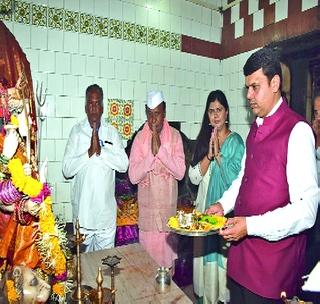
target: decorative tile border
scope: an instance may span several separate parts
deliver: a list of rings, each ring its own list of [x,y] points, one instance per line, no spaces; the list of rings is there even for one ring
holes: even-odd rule
[[[32,4],[32,24],[38,26],[47,26],[47,22],[48,18],[47,13],[47,7],[45,6],[43,6]]]
[[[48,11],[48,27],[57,29],[62,30],[63,30],[63,24],[64,14],[63,9],[51,8],[49,8]]]
[[[14,16],[14,21],[21,23],[28,24],[30,24],[31,5],[30,3],[15,1],[14,10],[13,12]]]
[[[0,4],[0,12],[3,12],[0,15],[0,19],[7,20],[7,21],[11,21],[12,19],[12,1],[10,0],[2,0]]]
[[[0,4],[0,11],[5,13],[0,13],[0,20],[13,21],[26,24],[31,24],[37,26],[45,27],[68,31],[90,34],[99,36],[125,40],[135,42],[171,49],[181,50],[181,39],[182,35],[166,31],[160,29],[123,21],[115,19],[111,19],[75,11],[72,11],[61,8],[50,7],[43,5],[14,0],[2,0]]]

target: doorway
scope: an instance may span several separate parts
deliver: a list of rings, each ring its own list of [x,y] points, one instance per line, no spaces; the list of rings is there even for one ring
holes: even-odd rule
[[[279,51],[281,61],[286,66],[288,70],[284,69],[284,73],[283,78],[290,74],[289,89],[287,87],[285,93],[290,95],[288,97],[290,107],[295,111],[305,117],[308,122],[311,122],[312,116],[312,101],[315,96],[320,93],[320,31],[318,30],[303,35],[278,42],[272,42],[269,46]],[[288,82],[285,78],[282,83],[286,84]]]

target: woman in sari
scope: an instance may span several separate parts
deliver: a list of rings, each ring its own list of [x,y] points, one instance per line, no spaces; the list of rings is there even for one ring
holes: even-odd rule
[[[230,130],[228,125],[229,117],[229,108],[227,100],[223,92],[219,90],[211,92],[208,97],[203,117],[202,124],[197,140],[196,148],[189,172],[189,176],[192,183],[199,186],[198,193],[195,205],[197,210],[204,212],[212,203],[217,201],[230,186],[233,180],[237,177],[241,167],[241,162],[244,151],[244,144],[240,135]],[[221,238],[216,236],[200,237],[194,239],[194,253],[193,280],[195,293],[198,297],[198,303],[227,303],[229,299],[229,294],[226,284],[226,261],[228,244]]]

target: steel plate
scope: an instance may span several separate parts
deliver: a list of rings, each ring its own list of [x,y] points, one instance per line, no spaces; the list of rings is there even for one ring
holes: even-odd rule
[[[171,227],[169,227],[170,231],[175,233],[178,234],[186,236],[196,237],[201,236],[206,236],[210,235],[217,234],[219,230],[219,227],[218,229],[214,229],[206,231],[193,230],[181,229],[175,229]]]

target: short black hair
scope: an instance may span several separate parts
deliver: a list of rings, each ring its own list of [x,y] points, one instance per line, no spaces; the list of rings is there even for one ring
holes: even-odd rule
[[[100,86],[96,84],[91,84],[93,85],[88,86],[86,90],[86,106],[87,104],[87,98],[89,93],[93,91],[98,91],[100,93],[101,99],[100,98],[101,102],[101,103],[103,107],[103,90]]]
[[[279,53],[269,47],[264,47],[251,55],[246,62],[243,68],[243,72],[245,76],[248,76],[255,72],[261,68],[262,68],[263,74],[269,79],[269,83],[275,75],[279,75],[280,79],[280,86],[282,82],[282,74],[279,56]]]

